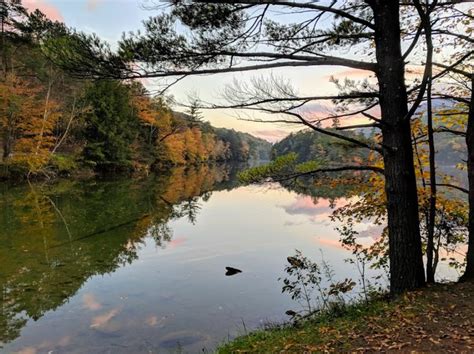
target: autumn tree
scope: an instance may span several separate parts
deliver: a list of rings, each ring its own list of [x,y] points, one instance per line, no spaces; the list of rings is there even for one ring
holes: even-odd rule
[[[43,53],[41,48],[47,37],[66,34],[65,26],[57,22],[52,22],[38,10],[28,14],[19,1],[4,1],[0,3],[2,10],[2,40],[5,44],[2,48],[2,59],[4,74],[1,79],[2,93],[2,124],[3,160],[11,172],[15,166],[20,169],[27,168],[27,175],[40,174],[50,176],[47,166],[50,162],[53,155],[65,140],[73,119],[79,111],[76,107],[75,100],[69,100],[72,90],[76,95],[81,86],[75,83],[59,68],[52,63]],[[71,101],[72,105],[71,114],[66,116],[63,111],[69,110]],[[62,124],[67,118],[68,122],[63,132]]]
[[[467,193],[469,201],[468,242],[468,248],[465,272],[461,280],[474,279],[474,243],[472,235],[474,235],[474,174],[474,157],[472,149],[474,139],[472,131],[473,119],[473,105],[472,101],[474,77],[472,62],[474,58],[472,32],[473,10],[466,7],[446,9],[434,15],[431,21],[425,21],[425,31],[424,36],[429,49],[431,40],[436,48],[443,47],[451,54],[444,61],[437,58],[431,58],[427,63],[429,74],[426,99],[427,103],[427,115],[428,129],[427,136],[430,143],[430,151],[434,151],[435,147],[433,133],[448,134],[454,137],[458,136],[465,137],[467,152],[466,167],[469,185],[467,190],[447,179],[437,182],[434,167],[434,152],[430,154],[430,183],[431,195],[436,194],[436,185]],[[448,102],[449,106],[433,111],[432,103],[435,98]],[[438,120],[438,127],[433,127],[433,116]],[[435,214],[434,207],[435,201],[431,201],[431,213]],[[432,246],[427,249],[429,258],[432,250]]]

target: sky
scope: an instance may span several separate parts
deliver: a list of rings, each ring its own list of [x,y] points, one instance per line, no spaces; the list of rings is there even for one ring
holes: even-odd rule
[[[142,28],[142,21],[157,14],[157,10],[147,10],[144,5],[154,0],[23,0],[23,4],[31,11],[37,8],[46,14],[51,19],[64,22],[69,26],[88,33],[95,33],[103,39],[114,45],[121,37],[124,32],[135,31]],[[211,102],[219,99],[225,86],[234,79],[244,80],[249,79],[253,76],[258,78],[270,74],[283,79],[291,81],[292,85],[298,89],[298,93],[306,95],[324,95],[337,93],[335,85],[329,82],[331,75],[338,77],[363,78],[367,76],[365,72],[345,68],[329,67],[322,67],[305,68],[284,68],[253,72],[223,74],[216,76],[191,76],[171,88],[168,93],[174,96],[177,102],[188,102],[187,97],[191,95],[199,97],[203,101]],[[241,119],[258,119],[264,117],[256,113],[250,115],[238,111],[228,110],[208,110],[203,112],[205,119],[215,126],[230,128],[246,132],[273,142],[280,140],[291,132],[301,128],[300,126],[284,124],[247,122]],[[310,107],[317,113],[327,112],[329,108],[319,104]],[[143,83],[150,88],[154,88],[153,80],[147,80]],[[184,108],[175,107],[176,111]]]

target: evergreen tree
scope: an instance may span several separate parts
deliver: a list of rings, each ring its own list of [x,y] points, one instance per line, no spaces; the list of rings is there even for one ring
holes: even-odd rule
[[[130,91],[127,87],[118,82],[105,80],[95,82],[87,91],[86,98],[91,108],[90,112],[86,116],[86,127],[84,133],[87,144],[84,150],[84,157],[86,161],[94,166],[99,170],[127,169],[130,165],[131,151],[130,147],[138,131],[138,121],[131,103]]]

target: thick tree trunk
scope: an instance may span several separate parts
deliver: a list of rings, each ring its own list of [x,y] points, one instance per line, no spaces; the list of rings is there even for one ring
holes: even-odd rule
[[[474,280],[474,75],[471,78],[471,99],[469,107],[468,121],[467,126],[466,141],[468,153],[467,165],[469,186],[469,219],[468,230],[469,234],[468,243],[468,250],[466,258],[467,264],[465,272],[460,281]]]
[[[404,64],[401,52],[400,41],[399,2],[395,0],[374,0],[369,2],[374,10],[376,54],[379,67],[377,74],[380,88],[380,103],[382,114],[382,129],[384,150],[385,187],[387,199],[390,269],[390,289],[393,294],[398,294],[404,291],[421,287],[425,282],[419,222],[417,190],[413,159],[413,153],[410,122],[407,118],[408,111],[407,94],[404,78]]]

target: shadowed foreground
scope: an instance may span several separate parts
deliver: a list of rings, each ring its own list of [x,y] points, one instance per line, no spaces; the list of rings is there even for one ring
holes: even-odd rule
[[[325,317],[315,321],[306,323],[296,328],[287,328],[256,332],[238,339],[220,348],[220,353],[235,352],[252,352],[256,351],[269,352],[286,351],[290,352],[351,351],[397,351],[473,352],[474,346],[474,305],[472,298],[474,283],[433,286],[420,291],[410,293],[393,302],[379,301],[375,302],[366,307],[355,307],[348,309],[346,313],[336,318]]]

